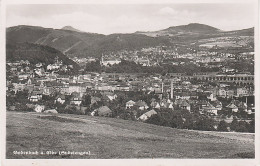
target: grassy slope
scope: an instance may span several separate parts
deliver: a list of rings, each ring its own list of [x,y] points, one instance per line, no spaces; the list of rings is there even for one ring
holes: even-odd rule
[[[254,134],[249,134],[227,133],[205,132],[182,130],[152,125],[139,122],[127,121],[119,119],[73,115],[68,115],[62,114],[53,116],[48,114],[11,112],[7,112],[7,158],[227,158],[254,157]],[[33,150],[42,151],[50,150],[57,151],[61,150],[78,151],[90,151],[92,155],[88,156],[71,155],[69,156],[53,155],[49,156],[45,155],[32,156],[16,155],[11,154],[14,150],[35,151]]]

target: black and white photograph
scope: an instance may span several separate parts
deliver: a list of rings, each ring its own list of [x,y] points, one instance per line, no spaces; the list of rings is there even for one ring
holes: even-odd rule
[[[3,48],[1,75],[3,76],[1,97],[3,101],[1,119],[4,128],[2,157],[7,161],[25,161],[20,159],[32,159],[29,164],[40,159],[74,159],[89,159],[80,161],[88,162],[92,159],[114,159],[147,159],[151,162],[161,159],[223,159],[221,160],[209,160],[208,163],[221,161],[241,159],[240,164],[249,159],[248,165],[257,165],[257,140],[257,127],[259,115],[257,103],[259,87],[256,83],[258,44],[258,0],[220,1],[184,1],[168,1],[163,3],[151,1],[124,3],[118,1],[109,3],[83,3],[59,3],[33,3],[22,3],[14,0],[10,2],[1,3],[2,25],[1,40]],[[132,160],[126,160],[123,164]]]

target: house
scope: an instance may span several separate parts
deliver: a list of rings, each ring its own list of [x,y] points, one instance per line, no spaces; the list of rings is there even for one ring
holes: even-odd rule
[[[60,65],[58,64],[50,64],[47,66],[47,70],[55,70],[60,69]]]
[[[238,107],[232,103],[231,103],[225,107],[227,107],[227,108],[233,112],[238,112]]]
[[[232,112],[238,112],[238,110],[244,111],[247,112],[247,104],[238,100],[233,100],[226,106],[227,108],[232,110]]]
[[[117,95],[115,94],[107,94],[109,95],[105,95],[110,99],[108,100],[112,100],[111,101],[116,99],[117,97]]]
[[[136,102],[132,101],[134,100],[129,100],[131,101],[126,102],[126,109],[129,108],[133,107],[134,106]]]
[[[217,111],[219,110],[212,105],[213,104],[207,103],[207,106],[203,107],[203,112],[210,114],[217,115],[218,114]]]
[[[174,107],[173,108],[173,103],[165,103],[164,105],[164,109],[165,108],[173,109]]]
[[[91,105],[92,105],[102,100],[101,99],[101,98],[95,96],[91,96]]]
[[[74,83],[70,83],[69,85],[69,89],[68,90],[70,94],[74,92],[78,92],[78,93],[82,92],[81,86],[78,84]]]
[[[103,107],[98,107],[100,108],[96,109],[92,112],[91,113],[92,117],[93,116],[96,114],[99,116],[104,116],[108,117],[112,115],[112,111],[106,106],[101,106]]]
[[[137,101],[135,105],[139,107],[138,108],[141,110],[144,110],[149,108],[147,104],[145,104],[147,103],[141,100],[138,101],[138,103]]]
[[[65,95],[58,95],[55,100],[54,102],[57,103],[64,104],[65,102]]]
[[[221,102],[218,100],[213,101],[209,102],[218,110],[222,110],[223,107]]]
[[[213,101],[217,100],[215,95],[213,94],[215,93],[209,92],[207,94],[206,92],[207,99],[211,100],[209,101]]]
[[[105,59],[104,61],[103,55],[100,62],[100,64],[103,66],[107,66],[121,63],[121,59],[115,59],[117,58],[111,59]]]
[[[217,96],[222,97],[223,97],[223,98],[227,96],[227,92],[224,88],[220,88],[217,92]]]
[[[52,94],[54,90],[50,82],[47,82],[45,86],[43,88],[43,94],[46,95],[51,95]]]
[[[200,100],[197,104],[199,108],[199,110],[203,110],[203,108],[207,106],[208,102],[205,100]]]
[[[41,91],[32,91],[28,98],[31,102],[37,102],[41,100],[42,99],[42,95]]]
[[[190,98],[193,99],[198,99],[198,93],[194,91],[190,93]],[[196,89],[197,89],[197,88],[196,87]]]
[[[249,93],[248,89],[243,87],[240,87],[236,89],[235,93],[236,97],[238,97],[247,96]]]
[[[190,111],[191,109],[191,105],[185,100],[179,99],[177,100],[173,103],[179,107],[179,108]]]
[[[161,107],[159,103],[154,100],[155,101],[152,101],[150,105],[151,105],[152,109],[153,108],[161,109],[159,108]]]
[[[36,112],[43,112],[45,108],[45,106],[43,105],[35,105],[34,110]]]
[[[141,115],[137,120],[140,120],[145,121],[153,115],[157,114],[157,112],[155,110],[151,110]]]
[[[72,95],[72,99],[71,97],[70,104],[73,105],[78,105],[79,106],[82,102],[82,98],[79,93],[73,92]]]
[[[18,83],[13,83],[13,90],[16,94],[18,91],[22,91],[26,88],[26,84],[24,80],[22,81],[21,81]]]
[[[190,99],[190,95],[186,92],[182,92],[180,93],[176,93],[175,95],[176,99],[190,100],[188,99]]]

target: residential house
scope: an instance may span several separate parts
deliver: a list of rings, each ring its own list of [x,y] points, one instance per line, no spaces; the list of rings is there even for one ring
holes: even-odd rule
[[[102,100],[101,99],[101,98],[95,96],[91,96],[91,105],[92,105]]]
[[[104,96],[105,96],[111,101],[116,99],[117,97],[117,95],[112,92],[107,91],[103,91],[105,92],[102,92]]]
[[[213,106],[213,105],[208,102],[207,104],[208,105],[202,108],[203,109],[202,112],[204,112],[208,114],[210,114],[217,115],[218,113],[218,109]]]
[[[178,99],[189,100],[190,99],[190,95],[186,92],[182,92],[180,93],[176,93],[175,96],[178,101]]]
[[[247,109],[248,107],[246,103],[238,100],[232,100],[226,107],[233,110],[231,111],[234,112],[238,112],[240,109],[240,111],[244,111],[247,112],[248,110]]]
[[[137,120],[145,121],[153,115],[157,114],[158,113],[154,110],[151,110],[141,115]]]
[[[43,112],[45,108],[45,106],[43,105],[37,105],[39,104],[35,105],[34,110],[36,112]]]
[[[247,88],[242,87],[238,87],[235,92],[235,96],[238,97],[246,96],[249,95],[249,92]]]
[[[133,106],[137,103],[132,100],[131,100],[127,102],[126,103],[126,109],[133,107]]]
[[[152,101],[150,105],[151,105],[152,108],[155,108],[160,109],[161,107],[159,103],[160,102],[158,102],[154,100],[155,101]]]
[[[222,110],[223,107],[221,102],[219,100],[215,100],[210,102],[217,110]]]
[[[191,110],[191,106],[187,100],[179,99],[177,100],[175,100],[174,104],[178,107],[182,109],[190,111]]]
[[[42,98],[42,92],[40,91],[32,91],[31,94],[30,93],[28,99],[32,102],[37,102],[41,100]]]
[[[54,102],[57,103],[64,104],[66,100],[65,99],[65,95],[61,94],[62,95],[59,95],[56,97]]]
[[[138,101],[138,103],[137,101],[135,105],[139,107],[138,108],[141,110],[144,110],[149,108],[147,104],[145,104],[147,103],[141,100]]]
[[[16,94],[18,91],[23,91],[26,87],[26,81],[22,80],[24,81],[19,81],[19,83],[13,83],[13,90]]]
[[[231,103],[227,105],[226,108],[227,108],[233,112],[238,112],[238,108],[235,104]]]
[[[206,92],[207,99],[211,100],[209,101],[213,101],[217,100],[216,96],[213,94],[215,93],[209,92],[207,94]]]
[[[79,93],[73,92],[72,95],[70,102],[71,105],[78,105],[79,106],[82,102],[82,98]]]

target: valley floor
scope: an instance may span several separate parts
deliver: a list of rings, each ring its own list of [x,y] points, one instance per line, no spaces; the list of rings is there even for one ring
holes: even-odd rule
[[[7,111],[6,140],[6,158],[10,159],[21,158],[83,158],[97,158],[101,159],[120,158],[254,158],[254,134],[195,131],[175,129],[167,127],[158,126],[144,123],[103,117],[94,117],[83,115],[57,114],[56,115],[39,113],[31,113],[13,112]],[[35,154],[27,155],[14,154],[14,151],[21,152],[36,151],[43,154],[33,155]],[[75,154],[58,154],[62,151],[69,152],[87,152],[83,155]],[[48,151],[52,151],[54,154],[47,155]]]

